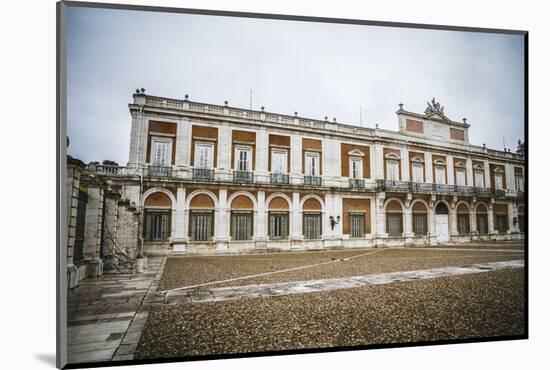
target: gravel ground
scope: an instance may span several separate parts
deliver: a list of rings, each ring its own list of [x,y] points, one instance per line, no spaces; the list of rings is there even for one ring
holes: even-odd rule
[[[205,257],[179,257],[169,258],[166,263],[159,290],[164,290],[234,278],[326,262],[347,258],[365,253],[377,252],[346,261],[339,261],[329,264],[298,270],[210,285],[210,287],[217,287],[281,282],[345,277],[399,271],[404,271],[487,262],[522,259],[523,253],[494,252],[485,250],[474,251],[417,249],[373,249],[368,250],[277,253],[261,255]]]
[[[307,348],[319,348],[373,344],[471,338],[524,334],[524,269],[517,269],[393,284],[347,289],[337,291],[197,304],[188,304],[155,307],[150,311],[147,322],[136,352],[136,359],[159,358],[230,353],[239,353]]]

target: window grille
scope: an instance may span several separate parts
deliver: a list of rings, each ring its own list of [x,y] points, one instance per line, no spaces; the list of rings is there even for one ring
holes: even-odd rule
[[[508,229],[508,218],[506,214],[498,214],[497,217],[497,231],[500,233],[506,233]]]
[[[458,214],[457,219],[457,225],[458,233],[462,235],[465,235],[470,233],[470,222],[469,215],[467,214]]]
[[[303,217],[303,221],[304,239],[321,239],[321,213],[304,213]]]
[[[403,232],[402,218],[402,214],[400,213],[388,213],[387,216],[387,222],[388,234],[391,236],[401,236]]]
[[[286,239],[288,236],[288,213],[270,213],[269,218],[270,219],[269,226],[269,233],[270,239]]]
[[[198,212],[194,210],[191,214],[191,240],[196,241],[207,241],[212,239],[213,233],[213,212],[206,212],[202,211]]]
[[[145,241],[167,241],[169,234],[169,227],[170,211],[166,210],[158,211],[146,210],[145,219]]]
[[[399,181],[399,165],[398,161],[394,160],[387,160],[386,165],[387,179],[393,181]]]
[[[478,214],[477,217],[477,221],[478,233],[481,234],[488,234],[488,226],[487,215],[485,214]]]
[[[422,236],[427,235],[427,215],[425,214],[413,214],[413,231],[416,236]]]
[[[350,216],[350,237],[353,238],[363,238],[365,233],[365,227],[364,229],[365,221],[365,215],[361,213],[351,213]]]
[[[251,240],[253,233],[253,221],[252,212],[243,212],[241,211],[237,212],[233,211],[231,215],[231,236],[233,240]]]

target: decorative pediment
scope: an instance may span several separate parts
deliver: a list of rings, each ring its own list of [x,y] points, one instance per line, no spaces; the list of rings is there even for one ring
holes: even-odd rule
[[[434,161],[434,164],[437,165],[446,166],[446,161],[439,159],[438,159]]]
[[[385,158],[388,159],[400,160],[400,158],[397,154],[393,153],[389,153],[385,155]]]
[[[352,151],[348,152],[348,156],[364,157],[366,155],[363,152],[357,149],[353,149]]]
[[[435,101],[435,97],[434,97],[431,102],[427,102],[427,107],[424,113],[425,113],[426,117],[428,117],[432,119],[437,119],[449,122],[452,122],[449,118],[445,116],[444,111],[444,107],[440,103]]]
[[[463,161],[459,161],[455,163],[455,167],[465,168],[466,167],[464,162]]]
[[[411,160],[411,162],[422,163],[424,163],[424,159],[422,157],[418,156],[414,156]]]

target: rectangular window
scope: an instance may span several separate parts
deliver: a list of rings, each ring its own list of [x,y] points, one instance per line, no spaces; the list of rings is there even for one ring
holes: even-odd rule
[[[446,167],[444,166],[435,166],[435,183],[438,184],[445,184],[446,182],[446,175],[445,177]]]
[[[350,173],[350,177],[354,179],[362,179],[363,177],[362,171],[363,167],[361,158],[352,157],[351,159],[350,157],[350,169],[351,169]]]
[[[145,241],[167,241],[169,236],[170,216],[170,211],[166,210],[153,211],[151,210],[145,210]]]
[[[168,166],[170,162],[171,154],[171,141],[153,138],[152,143],[151,163],[156,166]]]
[[[286,239],[288,236],[288,213],[269,213],[269,233],[270,239]]]
[[[211,169],[213,168],[213,159],[214,145],[210,143],[196,143],[195,148],[195,157],[194,162],[195,160],[194,166],[198,168]]]
[[[413,214],[413,231],[416,236],[422,236],[427,235],[427,215],[425,214]]]
[[[365,234],[365,215],[362,213],[350,213],[350,237],[353,238],[363,238]]]
[[[237,149],[236,147],[235,160],[235,165],[234,167],[238,170],[236,171],[241,171],[246,172],[251,171],[252,166],[251,165],[251,157],[252,159],[251,152],[251,148],[246,148],[238,147]]]
[[[497,231],[500,233],[506,233],[508,229],[508,218],[506,214],[497,214]]]
[[[502,174],[498,173],[496,173],[494,179],[495,177],[495,189],[498,190],[502,190],[503,188],[503,178]]]
[[[238,211],[233,211],[231,215],[231,236],[233,240],[252,240],[253,230],[252,212],[248,211],[244,212]]]
[[[320,172],[319,169],[319,153],[313,152],[306,152],[305,155],[305,175],[308,176],[318,176]]]
[[[470,233],[470,222],[469,215],[467,214],[458,214],[457,217],[457,225],[458,233],[462,235],[466,235]]]
[[[424,167],[422,163],[413,163],[412,166],[412,172],[413,182],[418,183],[423,183],[424,181]]]
[[[484,180],[484,171],[482,170],[476,169],[474,173],[475,173],[475,186],[477,187],[481,187],[481,188],[485,187]]]
[[[515,178],[516,190],[519,191],[524,191],[524,185],[523,176],[521,175],[516,175]]]
[[[488,228],[487,215],[485,214],[478,214],[477,217],[477,223],[478,233],[481,234],[488,234]]]
[[[466,176],[465,169],[463,168],[457,168],[456,171],[456,185],[461,186],[466,186]]]
[[[272,150],[271,157],[272,162],[271,165],[271,172],[276,173],[287,173],[287,151],[279,150]]]
[[[303,234],[305,239],[321,239],[321,213],[303,213],[303,230],[304,230]]]
[[[387,178],[388,180],[397,181],[399,180],[399,165],[398,161],[394,160],[387,160],[386,164]]]
[[[191,236],[191,240],[196,241],[207,241],[212,239],[214,227],[213,226],[213,212],[209,211],[191,211],[191,219],[190,226]]]
[[[402,214],[400,213],[387,213],[387,224],[388,232],[389,236],[401,236],[403,231],[402,226]]]

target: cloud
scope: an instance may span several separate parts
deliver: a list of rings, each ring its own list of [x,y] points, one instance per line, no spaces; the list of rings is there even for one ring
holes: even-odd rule
[[[68,7],[68,132],[71,142],[69,153],[85,161],[110,159],[124,165],[128,160],[131,119],[128,110],[132,92],[138,87],[145,87],[150,94],[178,98],[188,94],[192,100],[220,104],[226,99],[234,106],[249,108],[250,90],[253,90],[253,108],[258,109],[262,104],[269,111],[288,114],[298,111],[301,116],[321,119],[325,116],[337,117],[339,122],[359,126],[359,106],[363,108],[363,125],[397,130],[396,108],[401,101],[407,110],[423,112],[426,101],[435,96],[445,107],[447,115],[456,121],[466,116],[471,124],[470,142],[501,150],[503,135],[508,147],[514,148],[518,138],[523,140],[524,88],[523,36],[513,35],[429,30],[225,17]]]

